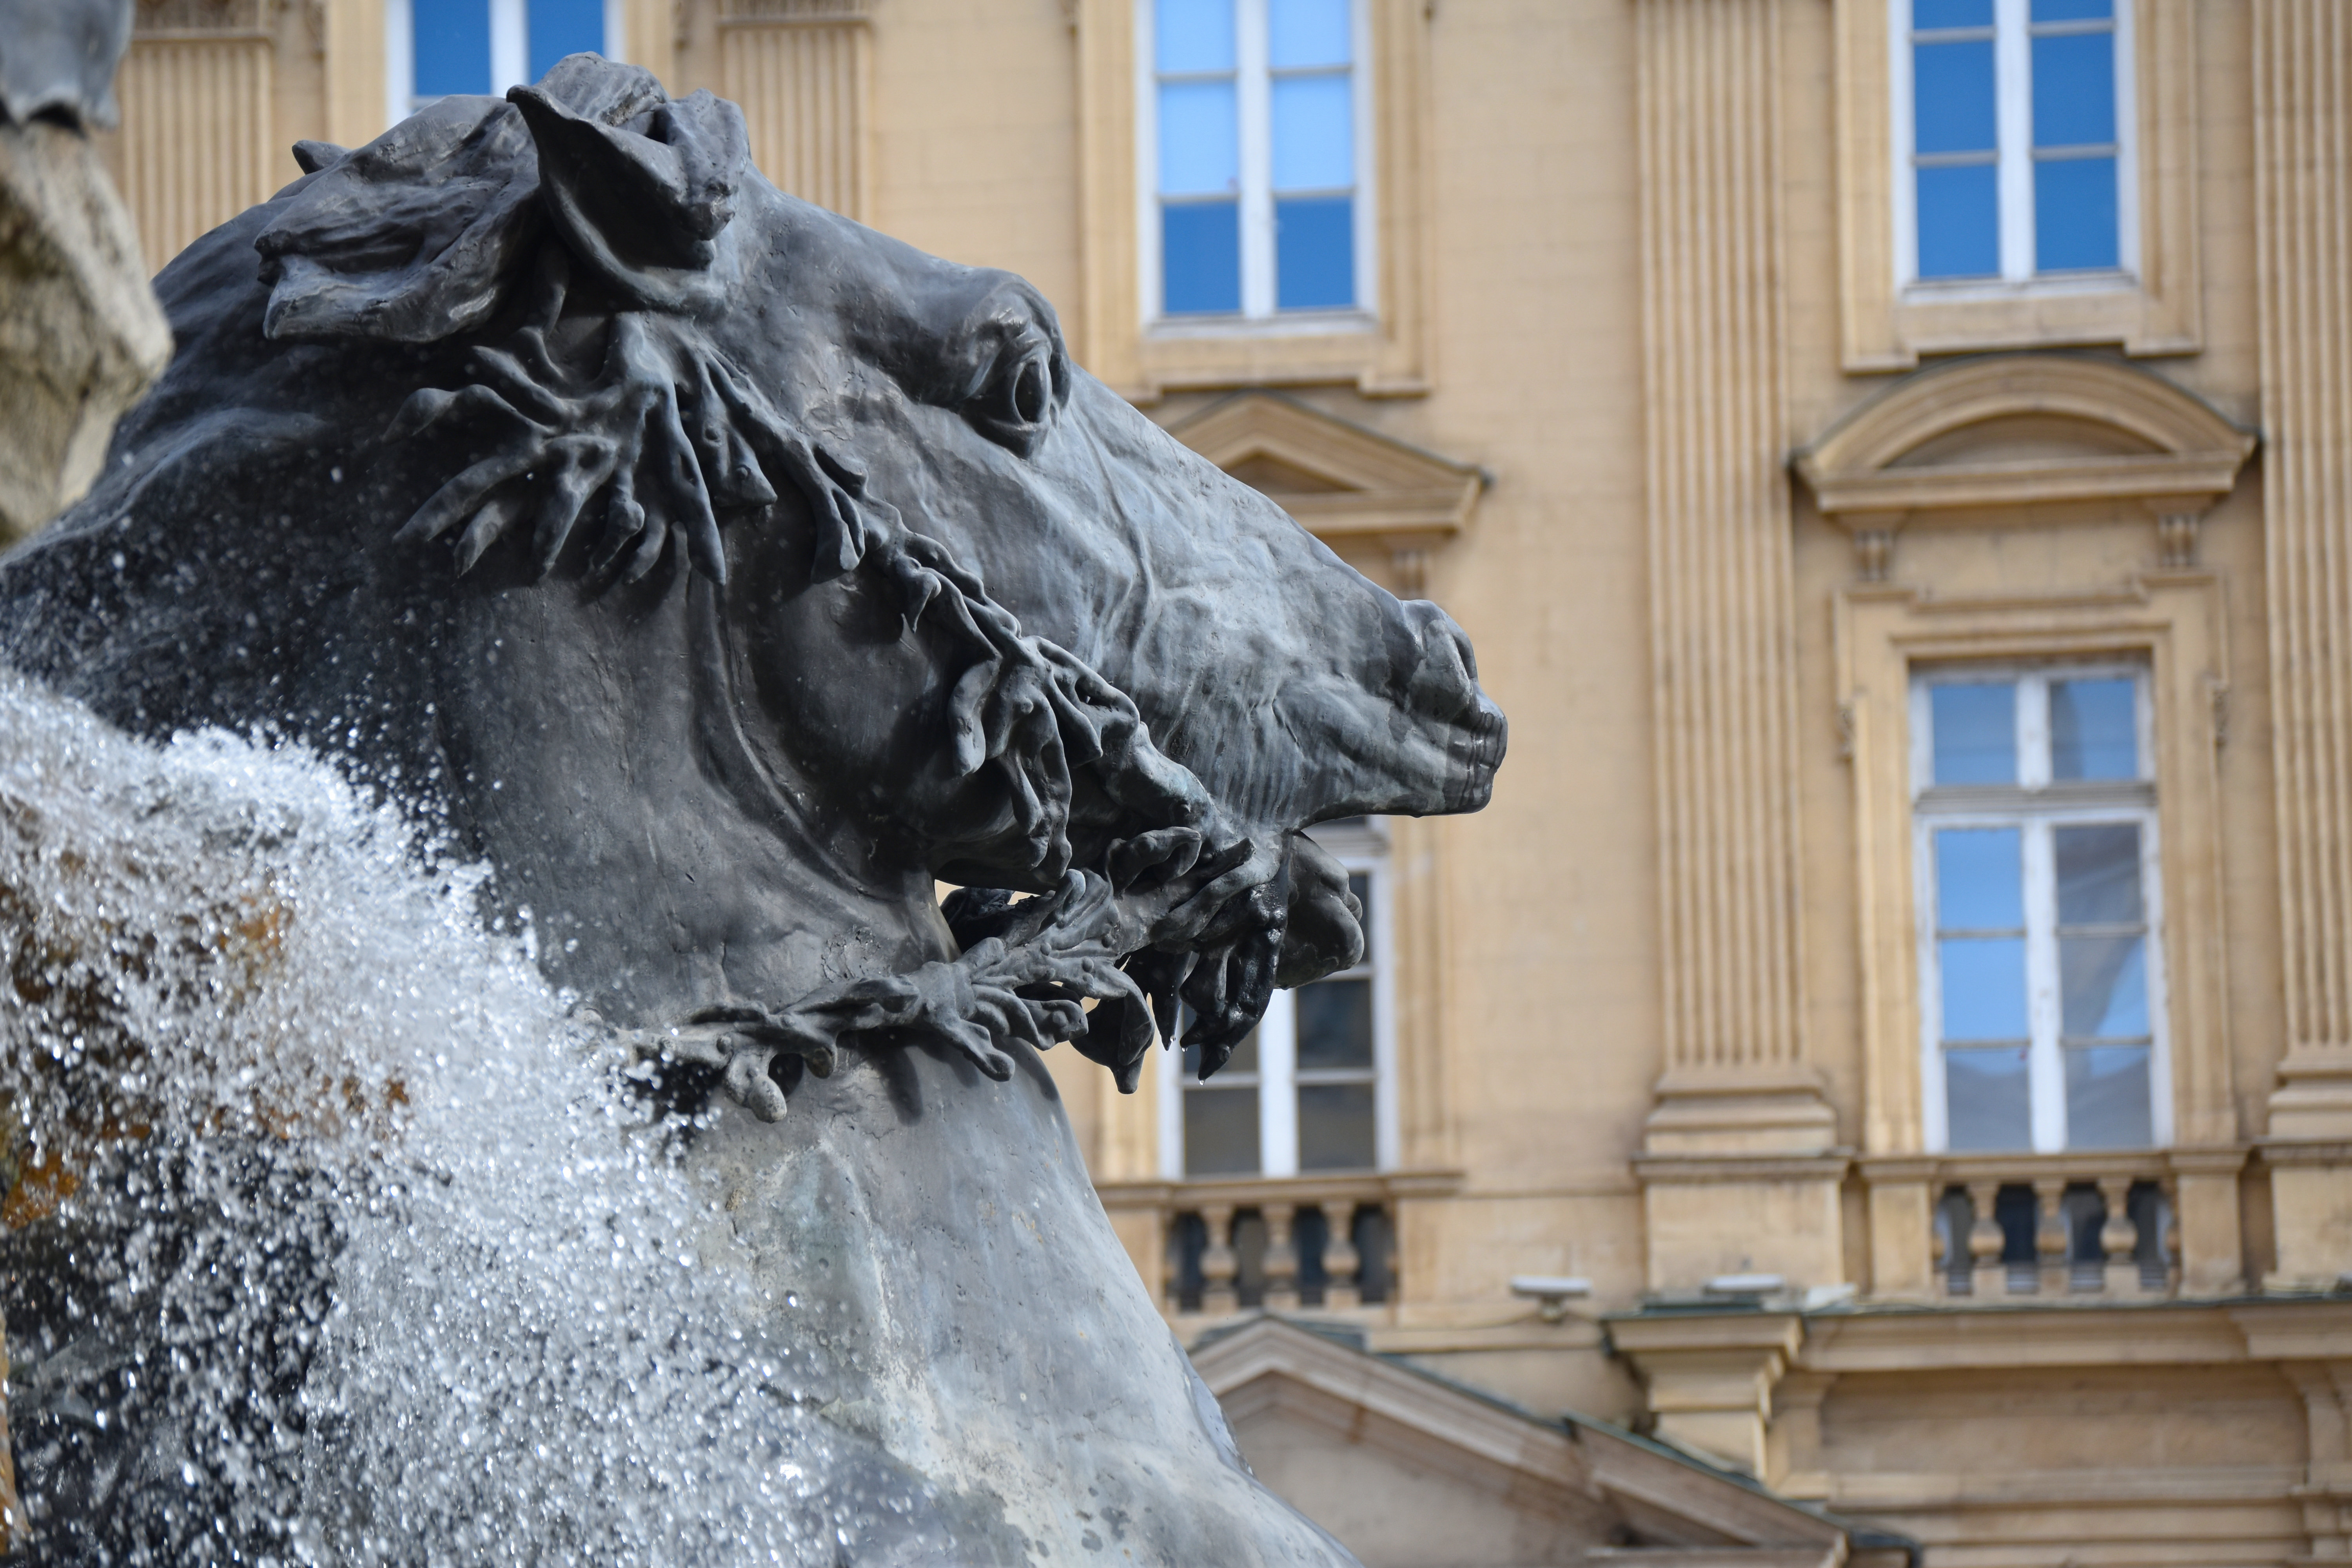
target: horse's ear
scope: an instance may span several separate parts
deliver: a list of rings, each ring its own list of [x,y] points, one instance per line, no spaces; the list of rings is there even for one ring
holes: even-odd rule
[[[557,77],[584,57],[573,57],[536,87],[517,87],[507,96],[520,109],[537,147],[542,204],[574,256],[610,285],[640,305],[678,310],[714,298],[719,286],[710,274],[750,153],[744,121],[737,107],[703,90],[677,102],[665,100],[623,121],[614,115],[580,111],[580,96]]]

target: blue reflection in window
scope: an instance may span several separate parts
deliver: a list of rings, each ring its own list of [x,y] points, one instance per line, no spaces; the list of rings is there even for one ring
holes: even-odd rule
[[[1914,0],[1912,24],[1915,30],[1969,27],[1990,27],[1993,24],[1993,0]]]
[[[415,93],[420,98],[434,98],[452,94],[488,94],[491,89],[488,0],[413,0]]]
[[[2008,683],[1953,682],[1931,687],[1932,780],[1937,784],[2013,784],[2016,780],[2014,686]]]
[[[1349,197],[1284,198],[1276,202],[1276,303],[1279,310],[1340,309],[1355,305],[1353,201]]]
[[[527,18],[530,79],[536,81],[563,58],[577,52],[603,53],[606,47],[604,33],[604,0],[529,0]]]
[[[1995,276],[2000,270],[1997,174],[1992,163],[1923,168],[1916,171],[1917,275],[1924,279]]]
[[[1238,149],[1234,84],[1229,79],[1162,83],[1160,88],[1159,140],[1160,189],[1163,195],[1228,194],[1238,189]]]
[[[1236,313],[1241,308],[1238,203],[1232,201],[1167,205],[1162,211],[1163,269],[1163,312],[1169,315]]]
[[[1942,991],[1941,1037],[1948,1041],[2023,1040],[2029,1034],[2023,937],[2010,938],[1946,938],[1937,943]]]
[[[1345,73],[1274,79],[1271,88],[1272,186],[1277,192],[1350,189],[1355,182],[1350,79]]]
[[[1990,151],[1998,145],[1993,43],[1987,39],[1942,43],[1923,43],[1915,47],[1914,93],[1915,152],[1923,154]]]
[[[2031,41],[2032,146],[2042,149],[2110,145],[2116,139],[2116,82],[2113,35],[2103,32],[2036,37]]]
[[[2014,827],[1940,829],[1934,834],[1937,891],[1937,924],[1939,931],[2009,931],[2024,928],[2020,831]]]
[[[2113,0],[2032,0],[2030,21],[2035,24],[2070,21],[2110,19],[2114,16]]]
[[[2145,936],[2136,935],[2063,937],[2059,942],[2062,1003],[2062,1033],[2070,1039],[2138,1039],[2149,1037]]]
[[[2111,157],[2036,161],[2034,167],[2034,204],[2036,228],[2036,270],[2042,272],[2112,268],[2119,265],[2116,161]]]
[[[1351,58],[1349,0],[1267,0],[1268,62],[1276,70],[1346,65]]]
[[[2063,780],[2129,780],[2138,776],[2136,684],[2131,679],[2053,680],[2049,687],[2053,778]]]
[[[1234,0],[1156,0],[1154,68],[1162,74],[1226,71],[1235,68]]]

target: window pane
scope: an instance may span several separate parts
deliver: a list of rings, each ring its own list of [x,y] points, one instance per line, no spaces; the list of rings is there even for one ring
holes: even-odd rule
[[[2108,679],[2053,681],[2049,687],[2053,777],[2063,780],[2132,779],[2138,776],[2135,682],[2127,678]]]
[[[1276,69],[1345,65],[1351,60],[1349,0],[1268,0],[1267,13],[1269,65]]]
[[[1225,1089],[1190,1088],[1183,1092],[1184,1129],[1184,1166],[1187,1175],[1255,1174],[1259,1169],[1259,1103],[1256,1087]]]
[[[2021,832],[2013,827],[1942,829],[1935,833],[1938,931],[2022,931]]]
[[[2135,934],[2125,936],[2066,936],[2059,940],[2063,1036],[2071,1039],[2146,1038],[2150,1035],[2145,961],[2146,936]]]
[[[1350,75],[1339,74],[1276,79],[1271,86],[1272,141],[1272,184],[1275,191],[1345,190],[1355,184]]]
[[[1232,313],[1240,310],[1240,284],[1238,205],[1234,201],[1165,206],[1163,210],[1163,312],[1171,315],[1192,313]]]
[[[1376,1163],[1373,1086],[1368,1083],[1301,1086],[1297,1090],[1299,1164],[1302,1171],[1370,1169]]]
[[[1276,282],[1278,310],[1341,309],[1355,305],[1354,272],[1353,200],[1348,197],[1285,198],[1276,202]]]
[[[1371,981],[1365,979],[1318,982],[1300,988],[1297,994],[1297,1044],[1296,1063],[1299,1070],[1369,1068],[1373,1065]]]
[[[2014,687],[2007,683],[1955,683],[1932,686],[1933,782],[1938,784],[2013,784],[2016,780]]]
[[[1993,43],[1987,39],[1920,44],[1914,47],[1915,152],[1923,154],[1992,151],[1997,145]]]
[[[1212,1082],[1223,1082],[1225,1079],[1256,1075],[1259,1069],[1257,1034],[1254,1029],[1234,1048],[1227,1062],[1212,1079]],[[1197,1082],[1200,1061],[1199,1047],[1188,1045],[1182,1047],[1182,1079],[1187,1083]],[[1194,1016],[1188,1007],[1183,1012],[1179,1032],[1189,1028]]]
[[[2149,1047],[2069,1047],[2063,1051],[2067,1107],[2067,1136],[2070,1148],[2147,1147],[2154,1142],[2150,1094]]]
[[[2033,145],[2039,149],[2110,144],[2116,140],[2114,36],[2101,32],[2040,37],[2032,39],[2032,105]]]
[[[1941,940],[1937,944],[1942,981],[1942,1038],[1948,1041],[2023,1040],[2029,1033],[2026,996],[2024,941],[2021,938],[1960,938]]]
[[[2032,23],[2042,23],[2079,20],[2108,19],[2113,17],[2113,0],[2032,0],[2030,18]]]
[[[2037,161],[2034,165],[2036,271],[2046,272],[2116,268],[2119,263],[2116,160],[2111,157]]]
[[[1948,1148],[1953,1151],[2018,1150],[2031,1147],[2032,1137],[2026,1047],[1945,1051],[1946,1068]]]
[[[2139,830],[2137,825],[2126,823],[2086,826],[2059,826],[2053,832],[2059,923],[2062,928],[2089,925],[2137,925],[2144,920],[2140,889]]]
[[[490,91],[488,0],[413,0],[415,91],[422,99],[456,93],[486,94]]]
[[[1997,172],[1992,163],[1960,166],[1923,168],[1916,170],[1917,276],[1923,279],[1998,276],[2000,268]]]
[[[1229,71],[1234,68],[1234,0],[1156,0],[1155,68],[1163,73]]]
[[[1915,29],[1989,26],[1993,26],[1993,0],[1914,0],[1912,22]]]
[[[536,81],[562,58],[576,52],[604,52],[604,0],[529,0],[527,17],[530,79]]]
[[[1159,141],[1160,188],[1162,195],[1227,195],[1238,190],[1238,158],[1235,87],[1231,80],[1164,83],[1160,87]]]

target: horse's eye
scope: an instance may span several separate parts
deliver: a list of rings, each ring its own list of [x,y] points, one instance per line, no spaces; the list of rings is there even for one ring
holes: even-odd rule
[[[970,423],[991,439],[1024,457],[1034,452],[1049,427],[1066,374],[1056,363],[1056,352],[1051,341],[1033,330],[1004,347],[989,374],[963,410]]]

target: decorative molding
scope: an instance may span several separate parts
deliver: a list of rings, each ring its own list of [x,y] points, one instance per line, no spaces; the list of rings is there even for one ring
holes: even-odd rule
[[[743,110],[754,162],[780,189],[856,220],[872,211],[870,134],[871,41],[866,0],[726,0],[719,20],[720,91]]]
[[[1479,469],[1406,445],[1279,394],[1255,392],[1230,395],[1170,427],[1170,433],[1213,463],[1259,489],[1326,542],[1375,541],[1397,557],[1418,556],[1449,542],[1467,530],[1487,477]],[[1414,563],[1400,561],[1400,576],[1412,577]]]
[[[2241,1137],[2232,1079],[2219,763],[2210,729],[2211,689],[2231,679],[2221,580],[2208,572],[2153,572],[2114,590],[1941,600],[1908,585],[1856,584],[1840,592],[1832,608],[1837,683],[1853,711],[1853,829],[1863,1037],[1863,1146],[1866,1154],[1915,1154],[1924,1147],[1920,1075],[1921,1037],[1913,876],[1908,684],[1913,665],[1922,661],[2128,656],[2147,659],[2155,707],[2156,795],[2165,810],[2160,843],[2175,1137],[2183,1145],[2231,1145]]]
[[[2191,557],[2196,517],[2232,489],[2257,439],[2174,384],[2147,371],[2087,356],[2028,354],[1972,359],[1914,374],[1854,411],[1797,456],[1793,464],[1826,519],[1857,532],[1887,531],[1927,514],[2088,500],[2133,500],[2149,504],[2166,531],[2167,553],[2183,553],[2179,534],[2185,523]],[[2036,418],[2071,422],[2104,449],[1993,460],[1906,461],[1930,443],[2001,421]]]
[[[1661,842],[1666,1071],[1670,1079],[1800,1068],[1803,1014],[1796,763],[1796,627],[1787,432],[1781,80],[1784,19],[1780,0],[1642,0],[1635,6],[1648,521]]]
[[[2197,215],[2198,120],[2196,13],[2200,0],[2133,0],[2138,137],[2139,276],[2123,286],[2105,289],[1988,288],[1961,296],[1921,290],[1905,299],[1895,280],[1893,184],[1895,171],[1889,75],[1892,58],[1888,0],[1834,0],[1833,15],[1842,346],[1844,369],[1857,373],[1912,368],[1924,354],[2076,344],[2120,344],[2132,354],[2190,353],[2202,348],[2200,265]]]
[[[279,0],[139,0],[133,16],[133,39],[191,34],[214,35],[227,33],[263,34]]]
[[[1368,11],[1370,53],[1359,70],[1371,107],[1376,261],[1372,313],[1353,329],[1301,332],[1283,324],[1221,333],[1183,329],[1148,332],[1141,290],[1136,39],[1136,0],[1076,0],[1083,301],[1071,324],[1080,362],[1123,395],[1148,405],[1173,390],[1288,384],[1350,384],[1368,396],[1419,395],[1430,390],[1432,117],[1429,81],[1430,19],[1421,0],[1358,0]]]
[[[2277,841],[2287,1058],[2272,1107],[2273,1133],[2314,1137],[2352,1131],[2352,775],[2345,765],[2352,737],[2352,638],[2346,636],[2345,605],[2352,601],[2352,563],[2343,544],[2352,509],[2352,300],[2342,287],[2347,252],[2352,254],[2352,12],[2338,0],[2255,0],[2252,7],[2256,235],[2262,393],[2268,443],[2263,487]]]

